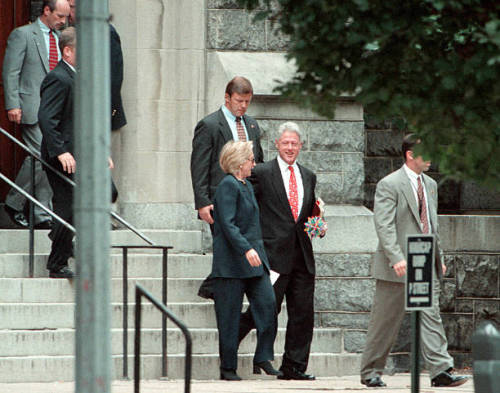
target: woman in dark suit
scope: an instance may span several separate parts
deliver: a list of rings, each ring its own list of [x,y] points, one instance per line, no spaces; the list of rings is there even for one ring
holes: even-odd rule
[[[213,263],[211,276],[215,279],[214,288],[215,309],[219,334],[219,344],[221,379],[228,380],[242,380],[236,373],[239,323],[244,293],[249,300],[257,331],[257,345],[254,357],[254,373],[260,373],[261,369],[272,376],[281,373],[274,369],[270,362],[274,357],[273,346],[277,330],[277,317],[274,292],[269,277],[269,263],[264,249],[259,219],[259,209],[250,183],[246,180],[255,164],[251,141],[247,142],[230,141],[222,149],[219,162],[222,169],[227,174],[219,184],[215,193],[214,204]]]

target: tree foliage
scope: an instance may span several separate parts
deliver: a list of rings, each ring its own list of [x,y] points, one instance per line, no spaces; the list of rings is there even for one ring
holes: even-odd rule
[[[275,27],[290,38],[288,57],[296,63],[297,73],[294,79],[281,85],[278,90],[285,95],[325,116],[333,116],[337,96],[344,94],[352,95],[371,114],[380,119],[398,117],[404,120],[409,131],[415,132],[423,139],[422,148],[433,161],[437,161],[441,172],[454,179],[472,179],[494,188],[500,189],[500,99],[500,3],[496,0],[341,0],[237,0],[249,10],[258,9],[257,18],[270,18],[276,21]]]

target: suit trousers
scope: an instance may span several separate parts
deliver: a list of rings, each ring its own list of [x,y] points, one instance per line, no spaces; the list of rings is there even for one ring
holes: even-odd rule
[[[45,206],[52,209],[52,190],[48,181],[47,176],[39,161],[35,159],[35,197]],[[34,152],[40,154],[42,135],[38,123],[33,125],[22,125],[22,133],[25,144]],[[28,155],[24,160],[22,165],[16,177],[15,182],[18,186],[31,195],[32,180],[31,175],[31,165],[32,157]],[[5,202],[7,206],[17,211],[23,212],[27,201],[25,197],[12,188],[7,195]],[[51,216],[42,209],[35,205],[34,207],[35,225],[45,221],[51,220]]]
[[[290,274],[281,274],[273,287],[276,299],[277,313],[281,311],[282,303],[285,296],[288,316],[284,351],[281,369],[285,370],[293,368],[304,373],[307,368],[313,334],[314,322],[314,298],[315,276],[309,273],[305,264],[302,252],[298,243],[295,249],[295,260],[293,269]],[[255,326],[252,316],[251,306],[241,315],[240,324],[239,341],[241,341]]]
[[[254,363],[273,360],[274,356],[273,346],[277,331],[277,318],[274,294],[268,273],[258,277],[240,279],[236,278],[215,278],[214,291],[215,308],[219,338],[220,367],[224,369],[237,370],[238,335],[241,309],[243,302],[243,295],[246,295],[252,307],[252,315],[257,327],[257,345],[254,357]]]
[[[54,224],[49,236],[52,240],[52,245],[47,264],[47,270],[55,272],[68,265],[68,259],[73,255],[73,247],[72,242],[74,233],[56,220],[54,220]],[[47,176],[54,193],[53,198],[53,209],[56,214],[67,222],[73,224],[73,187],[62,179],[57,175],[48,170]],[[62,173],[62,166],[60,165],[52,165]],[[66,175],[71,179],[73,175]]]
[[[365,348],[362,356],[360,373],[362,379],[368,379],[383,374],[387,358],[396,339],[405,314],[405,284],[381,280],[377,280],[375,295],[371,311],[371,319],[369,324]],[[421,335],[420,340],[420,347],[422,360],[432,379],[440,373],[453,366],[453,358],[447,353],[447,341],[441,319],[439,307],[440,281],[434,278],[433,287],[433,301],[434,305],[432,309],[421,311],[420,324]]]

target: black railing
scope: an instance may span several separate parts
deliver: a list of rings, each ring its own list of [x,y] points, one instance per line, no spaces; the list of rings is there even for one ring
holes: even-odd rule
[[[192,362],[192,339],[189,331],[185,324],[181,321],[163,304],[156,299],[145,289],[140,284],[136,284],[135,301],[135,343],[134,366],[134,393],[140,393],[140,359],[141,337],[141,331],[142,297],[146,298],[157,308],[161,311],[164,317],[167,317],[175,323],[181,330],[186,340],[185,367],[185,371],[184,375],[185,381],[184,393],[190,393],[190,389]]]
[[[73,187],[77,184],[67,177],[54,167],[41,158],[38,152],[35,152],[16,138],[0,127],[0,133],[2,134],[24,150],[32,157],[31,162],[31,179],[32,183],[31,188],[31,196],[0,172],[0,178],[24,196],[30,201],[30,206],[29,229],[30,234],[29,239],[29,275],[32,279],[34,275],[34,211],[33,204],[35,204],[69,229],[75,233],[75,228],[56,215],[52,210],[44,206],[33,197],[35,194],[34,182],[35,174],[35,159],[62,179]],[[111,211],[110,213],[112,217],[145,241],[149,244],[152,245],[156,244],[145,235],[117,214]]]
[[[123,292],[123,361],[123,378],[128,378],[128,249],[162,249],[162,300],[163,304],[167,304],[168,278],[168,250],[174,248],[171,246],[167,246],[153,245],[149,246],[145,245],[113,245],[112,248],[122,248],[122,259],[123,263],[122,270],[122,278],[123,284],[122,288]],[[167,367],[167,346],[166,323],[166,316],[163,314],[162,321],[162,377],[167,377],[168,372]]]

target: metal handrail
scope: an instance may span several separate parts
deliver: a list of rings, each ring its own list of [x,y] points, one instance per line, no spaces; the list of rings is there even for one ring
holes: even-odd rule
[[[190,393],[191,372],[192,366],[192,339],[189,331],[185,324],[181,321],[163,304],[156,299],[144,288],[140,284],[136,284],[136,297],[135,320],[135,344],[134,367],[134,393],[140,393],[140,366],[141,328],[141,318],[142,310],[141,299],[143,296],[148,299],[152,304],[162,312],[162,314],[172,320],[181,330],[186,340],[185,369],[185,384],[184,393]]]
[[[41,158],[41,156],[36,152],[34,152],[27,146],[21,142],[16,138],[0,127],[0,133],[7,137],[13,142],[23,149],[30,155],[39,161],[43,165],[48,168],[62,179],[75,188],[76,183],[67,177],[58,170]],[[121,217],[117,214],[111,210],[110,214],[115,219],[149,244],[154,245],[156,244],[144,234]],[[53,216],[44,206],[43,210],[47,212]],[[11,184],[10,180],[8,184]],[[41,207],[39,204],[36,205]]]
[[[174,248],[171,246],[164,246],[154,245],[150,246],[142,245],[113,245],[112,248],[122,248],[122,259],[123,263],[122,270],[122,282],[123,312],[122,316],[123,330],[122,340],[123,350],[123,378],[128,380],[128,249],[161,249],[163,254],[162,259],[162,300],[163,304],[167,304],[168,281],[168,250]],[[162,321],[162,377],[167,377],[167,347],[166,324],[166,318],[163,314]]]

